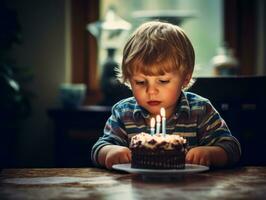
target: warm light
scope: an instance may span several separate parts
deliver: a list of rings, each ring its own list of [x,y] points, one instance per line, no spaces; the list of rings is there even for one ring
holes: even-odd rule
[[[166,116],[166,112],[164,108],[163,107],[160,109],[160,113],[162,117],[165,117]]]
[[[161,119],[160,115],[157,115],[156,118],[156,133],[160,134],[158,133],[160,133],[160,128],[161,124],[160,123]]]
[[[156,118],[156,122],[159,123],[160,123],[161,119],[160,115],[157,115]]]
[[[151,118],[150,125],[151,128],[154,128],[155,126],[155,118]]]

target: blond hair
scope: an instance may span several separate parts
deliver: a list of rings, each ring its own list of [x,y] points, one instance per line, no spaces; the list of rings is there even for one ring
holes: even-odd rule
[[[125,84],[128,84],[130,78],[136,73],[140,72],[146,75],[162,75],[166,72],[179,71],[193,74],[195,59],[194,50],[192,45],[189,39],[181,28],[175,25],[169,23],[156,21],[151,22],[147,22],[141,25],[132,35],[126,44],[124,48],[123,53],[122,65],[120,69],[118,69],[118,77],[121,82]]]

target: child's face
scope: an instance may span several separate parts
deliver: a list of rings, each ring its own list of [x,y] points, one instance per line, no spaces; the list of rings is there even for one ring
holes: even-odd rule
[[[131,86],[133,94],[137,101],[139,105],[145,108],[153,117],[160,113],[160,108],[163,107],[166,109],[166,117],[169,118],[173,113],[176,107],[176,105],[181,93],[182,87],[188,84],[191,78],[191,74],[183,75],[180,73],[177,72],[173,73],[165,73],[164,75],[152,76],[145,75],[141,73],[137,73],[132,76],[129,81],[130,81]]]

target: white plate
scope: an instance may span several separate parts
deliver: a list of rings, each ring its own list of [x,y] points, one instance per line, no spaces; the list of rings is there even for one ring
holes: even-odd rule
[[[169,176],[186,174],[197,173],[209,170],[209,167],[200,165],[192,164],[187,164],[185,165],[185,169],[147,169],[135,168],[131,168],[131,164],[129,163],[125,164],[119,164],[113,165],[113,169],[118,170],[124,171],[130,173],[136,174],[147,175],[158,176],[165,175]]]

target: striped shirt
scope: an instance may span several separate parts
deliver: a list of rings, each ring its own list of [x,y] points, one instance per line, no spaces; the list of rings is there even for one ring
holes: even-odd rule
[[[187,139],[188,148],[192,148],[196,146],[209,146],[213,145],[222,147],[226,152],[228,156],[228,165],[233,165],[240,159],[241,149],[240,145],[237,139],[232,136],[225,122],[212,105],[209,100],[193,93],[189,92],[182,92],[174,114],[166,121],[166,134],[177,134],[182,136]],[[131,137],[142,132],[150,133],[150,127],[146,125],[146,119],[150,118],[148,111],[138,105],[134,97],[130,97],[115,104],[112,108],[112,113],[106,123],[103,136],[98,139],[92,149],[91,156],[92,160],[95,165],[99,165],[97,159],[99,150],[104,146],[109,144],[129,147]]]

